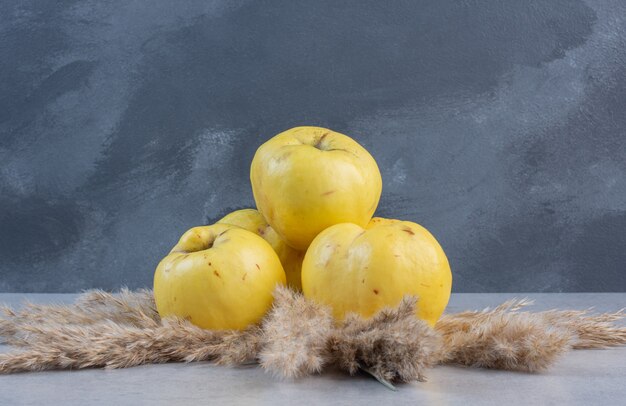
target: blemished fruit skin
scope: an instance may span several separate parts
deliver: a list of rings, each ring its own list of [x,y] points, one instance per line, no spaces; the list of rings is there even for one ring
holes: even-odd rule
[[[365,227],[376,210],[382,190],[382,181],[379,169],[373,157],[360,145],[348,136],[321,127],[296,127],[276,135],[258,148],[251,164],[251,181],[254,198],[258,209],[277,234],[290,246],[298,250],[305,250],[318,233],[335,224],[349,222]]]
[[[217,222],[223,224],[231,224],[243,228],[260,236],[269,243],[277,254],[280,260],[286,275],[287,285],[299,291],[301,290],[301,267],[304,256],[304,252],[295,249],[286,244],[267,222],[259,211],[254,209],[242,209],[230,213]]]
[[[433,326],[446,308],[451,293],[452,275],[446,255],[437,241],[428,230],[414,222],[375,218],[365,228],[349,223],[335,225],[325,230],[316,237],[306,253],[302,268],[302,286],[305,297],[330,306],[336,319],[342,320],[347,313],[356,313],[369,318],[385,306],[397,306],[405,294],[418,297],[416,316]]]
[[[272,305],[274,287],[286,284],[285,274],[278,257],[268,242],[256,234],[236,226],[225,224],[215,224],[210,226],[195,227],[185,232],[170,253],[159,263],[154,276],[154,294],[157,310],[161,317],[175,316],[186,319],[201,328],[217,330],[235,329],[240,330],[260,321]]]

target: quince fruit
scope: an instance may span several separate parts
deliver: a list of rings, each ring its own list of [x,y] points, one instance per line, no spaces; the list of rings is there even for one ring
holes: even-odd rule
[[[365,228],[355,224],[347,223],[334,225],[320,233],[311,244],[306,254],[302,267],[302,288],[305,296],[318,302],[330,306],[336,319],[341,320],[348,313],[353,312],[368,318],[384,307],[398,305],[404,295],[418,296],[417,317],[433,326],[443,312],[450,298],[452,279],[451,270],[443,249],[428,230],[414,222],[373,218]]]
[[[157,309],[161,317],[175,316],[187,319],[192,323],[202,328],[218,330],[231,329],[243,329],[252,324],[259,322],[269,309],[273,301],[273,290],[277,284],[285,284],[286,278],[280,260],[268,242],[256,234],[236,226],[225,224],[215,224],[210,226],[195,227],[187,231],[166,257],[159,264],[154,275],[154,295]]]
[[[258,209],[277,234],[289,245],[298,250],[305,250],[317,234],[332,225],[349,222],[365,228],[377,207],[382,189],[382,181],[378,166],[372,156],[360,145],[348,136],[321,127],[296,127],[276,135],[258,148],[251,164],[251,181],[254,198]]]

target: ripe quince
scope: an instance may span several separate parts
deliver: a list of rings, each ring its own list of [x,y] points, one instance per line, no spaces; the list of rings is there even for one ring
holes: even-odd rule
[[[286,278],[279,258],[268,242],[256,234],[236,226],[225,224],[215,224],[210,226],[195,227],[185,232],[169,254],[159,264],[154,275],[154,295],[157,309],[161,317],[175,316],[187,319],[194,324],[202,328],[219,330],[230,329],[243,329],[252,324],[259,322],[269,309],[273,301],[273,290],[277,284],[285,284]]]
[[[372,156],[360,145],[348,136],[321,127],[296,127],[276,135],[258,148],[251,164],[251,181],[254,198],[258,209],[270,225],[287,244],[298,250],[305,250],[318,233],[335,224],[349,222],[365,228],[376,209],[382,190],[382,181],[378,166]]]
[[[338,224],[330,227],[318,235],[311,244],[306,254],[302,267],[302,285],[304,296],[330,306],[336,319],[341,320],[348,313],[353,312],[369,318],[385,306],[397,306],[405,294],[418,297],[416,316],[434,326],[447,305],[451,293],[452,275],[446,255],[438,242],[428,230],[414,222],[375,218],[365,227],[349,223]]]

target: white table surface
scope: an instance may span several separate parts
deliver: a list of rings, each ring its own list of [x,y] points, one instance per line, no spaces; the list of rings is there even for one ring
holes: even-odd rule
[[[428,381],[399,385],[397,392],[390,391],[365,374],[352,377],[336,371],[328,371],[322,374],[293,381],[282,381],[269,376],[256,366],[235,368],[213,366],[207,363],[151,365],[121,370],[91,370],[30,373],[0,376],[0,405],[132,405],[228,405],[232,404],[255,405],[295,405],[322,404],[345,405],[362,404],[461,405],[552,405],[626,405],[626,347],[606,350],[580,350],[571,352],[562,357],[552,369],[540,374],[515,373],[450,366],[440,366],[428,371]],[[529,297],[537,302],[531,309],[542,310],[550,308],[581,309],[593,307],[598,311],[614,311],[626,306],[626,293],[569,293],[565,294],[453,294],[448,310],[452,312],[494,306],[512,297]],[[74,295],[32,294],[0,294],[0,301],[17,307],[23,299],[44,303],[73,301]],[[0,345],[0,352],[10,350]]]

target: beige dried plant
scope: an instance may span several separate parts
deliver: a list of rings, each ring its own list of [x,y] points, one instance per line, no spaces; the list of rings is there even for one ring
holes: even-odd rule
[[[294,378],[320,372],[327,361],[326,346],[333,329],[333,319],[330,309],[307,300],[300,294],[284,287],[278,287],[275,292],[275,302],[273,307],[266,317],[262,324],[263,342],[259,356],[260,365],[269,372],[277,376],[287,378]]]
[[[24,350],[12,353],[0,354],[0,373],[6,373],[55,369],[77,369],[94,367],[121,368],[151,363],[204,361],[208,360],[221,364],[232,365],[241,364],[255,358],[258,351],[260,332],[257,326],[245,331],[211,331],[198,328],[185,320],[167,319],[162,323],[146,320],[142,327],[106,321],[85,325],[49,323],[43,325],[27,324],[20,324],[19,327],[24,338]]]
[[[509,301],[493,309],[486,309],[482,311],[471,311],[454,314],[444,314],[434,327],[444,338],[441,363],[456,363],[469,366],[530,372],[541,371],[552,365],[559,356],[570,349],[593,348],[602,348],[626,344],[626,327],[617,326],[613,323],[625,316],[623,310],[615,313],[594,315],[586,311],[565,311],[553,310],[533,313],[518,311],[533,303],[525,299]]]
[[[73,305],[50,304],[44,305],[26,302],[18,312],[5,306],[0,307],[0,342],[15,346],[26,345],[25,330],[20,326],[57,324],[64,325],[79,325],[84,326],[98,323],[102,321],[107,321],[123,325],[129,325],[138,327],[149,326],[160,320],[151,290],[144,289],[133,291],[124,288],[116,295],[99,290],[91,290],[81,294]]]
[[[391,382],[406,382],[425,379],[425,370],[438,362],[442,343],[441,336],[424,322],[415,317],[416,298],[406,296],[397,307],[384,309],[370,319],[364,319],[354,314],[347,316],[345,320],[333,333],[328,344],[330,356],[334,363],[351,374],[355,374],[359,368],[366,370],[378,378]]]
[[[626,315],[623,311],[607,314],[592,314],[587,311],[565,311],[555,310],[533,313],[522,310],[531,303],[524,300],[510,301],[496,308],[444,315],[433,329],[415,317],[416,299],[407,297],[396,308],[383,310],[368,320],[350,314],[343,323],[335,323],[329,310],[286,288],[277,288],[273,307],[261,324],[244,331],[209,331],[197,327],[184,320],[159,318],[150,290],[132,292],[126,289],[117,294],[95,291],[86,292],[72,305],[43,305],[27,304],[17,311],[4,307],[0,313],[0,339],[21,349],[0,355],[0,374],[51,369],[75,369],[95,367],[118,368],[150,363],[206,361],[229,366],[258,361],[265,370],[277,376],[291,378],[320,372],[327,365],[335,365],[351,374],[360,369],[368,370],[382,381],[403,382],[424,379],[426,369],[438,363],[453,363],[471,366],[533,372],[545,369],[567,350],[581,348],[600,348],[626,344],[626,328],[615,323]]]

